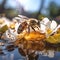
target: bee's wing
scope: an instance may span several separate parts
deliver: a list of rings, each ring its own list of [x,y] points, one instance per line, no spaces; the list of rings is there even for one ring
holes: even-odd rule
[[[21,15],[17,15],[19,16],[14,18],[14,19],[21,23],[29,19],[28,17]]]
[[[15,17],[14,16],[13,21],[16,20],[16,21],[21,23],[21,18],[17,17]]]
[[[17,16],[23,19],[28,19],[28,17],[21,15],[19,15]]]

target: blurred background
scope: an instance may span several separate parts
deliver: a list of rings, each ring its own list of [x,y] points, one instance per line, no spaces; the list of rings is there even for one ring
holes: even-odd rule
[[[58,0],[0,0],[0,16],[5,16],[10,19],[18,15],[19,14],[24,15],[28,17],[33,17],[41,20],[42,17],[46,16],[50,18],[55,19],[58,23],[60,20],[60,1]]]

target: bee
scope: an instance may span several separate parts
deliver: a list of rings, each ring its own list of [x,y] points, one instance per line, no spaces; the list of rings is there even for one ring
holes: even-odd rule
[[[36,31],[35,28],[38,28],[38,31],[40,26],[40,21],[36,20],[38,19],[30,18],[23,18],[23,17],[21,18],[26,20],[22,22],[19,26],[17,32],[19,34],[25,30],[26,29],[28,29],[28,32],[30,32],[30,27],[35,31]],[[25,16],[24,15],[24,17],[25,17]]]

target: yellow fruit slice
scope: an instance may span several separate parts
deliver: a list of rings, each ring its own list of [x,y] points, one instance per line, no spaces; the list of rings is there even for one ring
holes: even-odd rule
[[[50,34],[52,33],[52,30],[51,29],[47,29],[47,32],[45,33]]]
[[[4,33],[7,29],[8,31],[8,27],[9,26],[5,25],[4,26],[0,28],[0,32]]]
[[[46,41],[53,44],[57,44],[59,42],[52,36],[48,36],[50,37],[46,38]]]
[[[54,38],[56,39],[59,44],[60,42],[60,33],[58,34],[54,34]]]

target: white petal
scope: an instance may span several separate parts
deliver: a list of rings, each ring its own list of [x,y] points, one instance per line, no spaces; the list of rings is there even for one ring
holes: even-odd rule
[[[50,28],[51,22],[52,21],[48,21],[46,24],[46,28]]]
[[[47,24],[49,21],[49,19],[47,18],[45,18],[41,21],[45,24]]]
[[[51,30],[54,30],[57,26],[57,22],[53,20],[52,19],[51,28],[50,26]]]
[[[46,26],[42,24],[40,24],[40,29],[43,33],[46,32]]]
[[[56,32],[59,27],[60,29],[60,25],[59,24],[53,32]]]
[[[16,36],[11,34],[11,31],[7,30],[3,35],[5,38],[4,39],[9,41],[7,42],[12,42],[16,41]]]

